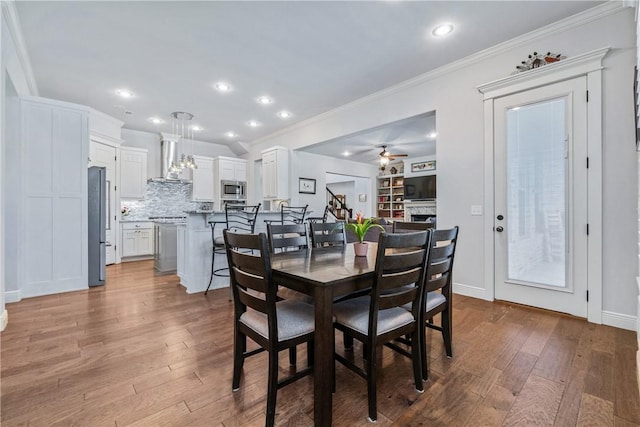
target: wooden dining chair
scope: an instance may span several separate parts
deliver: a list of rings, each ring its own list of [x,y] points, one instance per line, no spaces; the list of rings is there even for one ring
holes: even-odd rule
[[[335,246],[347,245],[347,241],[345,229],[345,222],[340,221],[333,223],[320,222],[316,223],[310,223],[310,230],[312,247]]]
[[[223,268],[215,269],[214,265],[216,254],[224,254],[226,253],[223,235],[216,236],[216,227],[231,230],[235,232],[248,233],[254,233],[257,217],[261,204],[253,205],[235,204],[227,203],[225,206],[225,221],[210,221],[212,243],[213,247],[211,261],[211,271],[209,283],[204,293],[206,295],[212,283],[214,276],[229,277],[228,268]]]
[[[399,337],[411,335],[413,342],[418,342],[421,331],[422,303],[426,265],[431,239],[431,231],[420,231],[414,233],[392,234],[383,233],[379,236],[374,280],[370,294],[366,296],[350,299],[334,304],[335,328],[363,343],[366,357],[366,369],[362,369],[346,358],[336,353],[334,358],[367,381],[369,420],[373,422],[377,420],[376,377],[378,365],[377,354],[382,345]],[[412,358],[413,372],[416,390],[422,392],[423,388],[421,371],[422,367],[421,346],[413,346],[407,354]],[[411,304],[411,311],[402,307],[406,304]]]
[[[273,426],[275,422],[275,414],[277,390],[290,383],[311,373],[313,364],[314,314],[314,306],[295,300],[277,300],[277,288],[272,279],[271,263],[266,234],[243,234],[224,229],[223,233],[230,272],[230,281],[234,297],[234,345],[232,391],[239,390],[244,360],[249,357],[265,350],[268,352],[268,376],[266,426]],[[278,352],[288,349],[295,351],[296,345],[307,342],[307,367],[283,379],[278,380]],[[247,352],[247,336],[256,342],[261,348]]]
[[[291,250],[298,250],[307,249],[309,245],[308,233],[306,225],[302,223],[298,224],[281,224],[269,223],[267,226],[267,231],[270,251],[274,253]]]
[[[393,233],[411,232],[423,230],[434,229],[434,223],[426,222],[413,222],[393,221]]]
[[[428,363],[426,340],[426,328],[431,328],[440,331],[443,337],[447,357],[452,357],[452,275],[455,251],[460,227],[456,226],[450,229],[433,230],[432,244],[427,265],[427,271],[425,278],[424,319],[422,323],[424,326],[421,341],[423,360],[423,380],[428,380]],[[433,317],[441,313],[441,321],[440,325],[433,324]]]

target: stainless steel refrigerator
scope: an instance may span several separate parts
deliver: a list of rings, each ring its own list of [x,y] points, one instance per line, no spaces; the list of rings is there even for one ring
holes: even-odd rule
[[[106,266],[106,168],[93,166],[88,169],[88,286],[95,286],[104,285],[106,272],[105,270]]]

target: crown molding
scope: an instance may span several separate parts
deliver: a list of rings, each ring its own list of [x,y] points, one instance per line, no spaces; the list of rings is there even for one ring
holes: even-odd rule
[[[2,8],[2,13],[5,19],[7,26],[15,45],[19,61],[24,72],[26,81],[31,95],[35,96],[39,95],[36,79],[35,79],[29,56],[23,36],[21,26],[16,9],[14,0],[1,0]]]
[[[447,64],[405,81],[317,115],[288,127],[251,141],[250,145],[257,145],[275,137],[285,135],[290,132],[341,114],[356,107],[405,90],[451,73],[533,41],[537,38],[563,32],[575,28],[616,13],[627,8],[620,1],[609,1],[569,17],[565,18],[522,35],[477,52],[459,60]]]
[[[490,99],[508,94],[518,90],[523,87],[527,88],[531,87],[530,82],[536,81],[542,84],[548,83],[550,79],[556,81],[560,78],[570,78],[602,69],[602,60],[606,54],[610,51],[611,47],[606,47],[566,59],[534,69],[526,71],[490,82],[476,87],[484,95],[484,99]],[[562,73],[562,77],[558,77],[558,73]]]

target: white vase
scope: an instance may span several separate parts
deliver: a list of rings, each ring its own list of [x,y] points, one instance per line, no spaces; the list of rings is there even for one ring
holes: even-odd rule
[[[354,243],[354,248],[355,254],[356,256],[365,257],[367,254],[368,248],[368,244],[363,242],[364,243]]]

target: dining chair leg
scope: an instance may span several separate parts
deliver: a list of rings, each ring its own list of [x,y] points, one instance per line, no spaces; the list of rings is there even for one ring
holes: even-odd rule
[[[266,427],[272,427],[275,425],[275,416],[276,402],[278,383],[278,352],[272,349],[269,353],[269,364],[268,381],[267,402]]]
[[[425,321],[423,318],[420,322],[419,333],[418,344],[420,348],[420,353],[422,360],[422,365],[421,363],[422,371],[422,381],[428,381],[429,377],[428,364],[427,339],[426,332],[427,334],[427,328],[425,325]]]
[[[377,391],[376,382],[377,362],[377,358],[375,352],[376,346],[372,345],[370,346],[366,346],[368,359],[366,366],[368,395],[369,421],[373,422],[377,422]]]
[[[233,371],[232,390],[236,392],[239,388],[240,379],[243,366],[244,358],[244,354],[246,350],[246,336],[239,331],[236,326],[234,334],[234,353],[233,357],[234,361]]]
[[[311,340],[307,342],[307,367],[313,367],[314,361],[314,340]]]
[[[447,357],[452,358],[452,313],[450,309],[447,309],[441,313],[442,322],[441,324],[443,339],[445,344],[445,348]]]
[[[424,389],[422,381],[422,367],[423,359],[421,353],[420,337],[421,329],[416,324],[416,328],[412,335],[412,344],[411,351],[413,370],[416,390],[422,393]]]
[[[289,348],[289,354],[290,366],[294,366],[295,367],[297,363],[297,347],[295,346]]]
[[[354,340],[353,337],[352,337],[345,333],[343,333],[343,339],[344,349],[347,350],[352,350],[353,348],[353,344]]]

